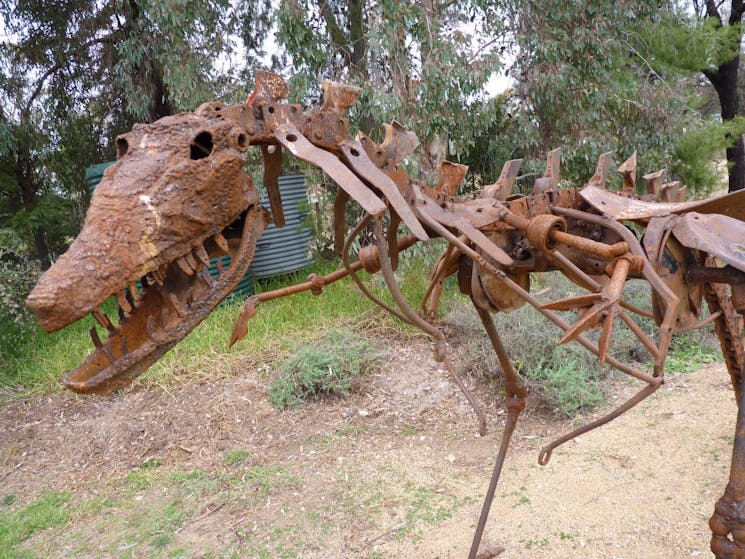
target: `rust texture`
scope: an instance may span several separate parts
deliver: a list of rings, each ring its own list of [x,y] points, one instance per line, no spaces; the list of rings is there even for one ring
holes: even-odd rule
[[[327,276],[310,275],[307,282],[248,298],[233,328],[230,344],[244,337],[259,304],[307,290],[319,296],[327,284],[349,276],[364,294],[393,315],[433,336],[435,360],[443,363],[475,411],[482,434],[487,421],[448,358],[447,339],[434,322],[445,278],[456,275],[461,292],[470,298],[496,354],[505,379],[507,423],[468,558],[479,557],[481,539],[512,435],[527,397],[527,388],[512,364],[491,317],[528,304],[557,327],[557,344],[577,342],[602,361],[641,382],[638,392],[610,413],[559,437],[540,452],[539,463],[546,464],[556,448],[572,438],[607,423],[647,398],[663,384],[666,359],[673,334],[712,324],[719,337],[739,408],[729,483],[710,520],[712,551],[718,559],[745,558],[745,407],[742,403],[745,356],[742,315],[745,305],[745,190],[708,201],[684,201],[685,187],[666,181],[664,171],[650,172],[638,186],[635,153],[618,168],[624,183],[620,192],[605,189],[612,154],[600,154],[596,172],[583,187],[559,188],[561,150],[549,151],[545,171],[528,194],[513,193],[521,161],[507,161],[497,181],[469,199],[457,195],[468,168],[444,161],[431,185],[415,179],[399,164],[419,145],[416,136],[396,121],[385,125],[385,140],[379,145],[362,133],[351,139],[346,112],[356,101],[360,89],[325,81],[323,103],[310,109],[283,101],[288,92],[284,81],[275,74],[257,71],[257,84],[245,104],[230,106],[217,102],[134,129],[117,140],[118,161],[106,172],[93,197],[83,229],[68,251],[45,273],[27,300],[45,330],[58,330],[90,313],[101,327],[90,330],[95,351],[63,381],[78,392],[109,393],[127,384],[188,334],[232,289],[250,265],[257,240],[268,223],[285,224],[277,178],[281,172],[282,150],[323,170],[339,187],[334,205],[335,247],[344,266]],[[394,273],[401,254],[416,243],[439,237],[449,244],[433,270],[430,286],[416,310],[403,296]],[[622,322],[654,357],[651,372],[612,357],[614,326]],[[530,293],[531,275],[556,270],[575,283],[580,294],[561,300],[540,300]],[[244,168],[245,152],[252,146],[261,152],[271,211],[259,206],[259,196]],[[641,310],[623,299],[629,279],[641,279],[649,285],[652,311]],[[392,305],[374,297],[362,279],[361,272],[381,274],[391,294]],[[362,207],[362,217],[350,233],[345,226],[347,206],[353,202]],[[231,262],[214,277],[207,271],[210,257],[227,254]],[[373,241],[352,260],[351,247],[364,230]],[[110,297],[117,299],[117,317],[108,317],[99,307]],[[655,319],[657,335],[646,335],[639,323],[642,318]],[[705,301],[710,316],[701,318]]]

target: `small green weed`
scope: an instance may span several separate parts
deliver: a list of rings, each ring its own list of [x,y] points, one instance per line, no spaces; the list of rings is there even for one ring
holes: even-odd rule
[[[341,438],[344,437],[355,437],[353,438],[359,437],[362,431],[361,426],[351,426],[340,429],[336,432],[336,435]]]
[[[228,466],[237,466],[242,464],[246,462],[250,454],[248,450],[244,449],[237,449],[229,452],[225,455],[224,459],[224,463]]]
[[[156,458],[147,458],[143,463],[141,467],[144,470],[156,469],[163,464],[163,460]]]
[[[369,371],[382,361],[382,355],[370,342],[349,331],[332,330],[320,338],[303,346],[282,364],[280,374],[270,388],[269,399],[277,408],[299,407],[308,400],[330,395],[343,396],[349,395],[354,378]]]
[[[3,506],[9,506],[15,504],[18,500],[18,496],[15,494],[8,494],[4,496],[3,496],[0,502]]]
[[[705,365],[722,359],[721,351],[718,347],[711,344],[707,344],[706,341],[692,336],[683,335],[675,338],[672,343],[666,364],[666,371],[671,372],[690,373],[699,369]]]

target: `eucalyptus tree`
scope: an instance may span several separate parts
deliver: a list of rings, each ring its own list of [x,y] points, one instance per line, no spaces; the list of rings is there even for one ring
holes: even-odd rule
[[[395,118],[418,134],[424,146],[419,163],[423,171],[430,171],[446,156],[454,157],[472,145],[475,132],[487,126],[490,118],[490,104],[484,103],[486,83],[499,66],[499,52],[502,24],[498,3],[478,0],[459,2],[440,0],[415,0],[408,2],[361,0],[282,0],[277,11],[277,37],[288,56],[294,91],[307,98],[319,92],[312,86],[320,79],[342,80],[360,86],[362,93],[353,113],[353,121],[367,133],[371,126]]]
[[[11,227],[28,237],[35,252],[47,266],[55,254],[64,248],[65,240],[79,226],[87,200],[83,169],[92,163],[113,157],[113,138],[137,121],[151,121],[177,111],[191,109],[231,83],[232,66],[220,69],[216,62],[226,62],[238,19],[229,0],[181,0],[169,3],[150,0],[66,0],[52,4],[39,0],[14,1],[0,0],[0,209],[0,227]]]

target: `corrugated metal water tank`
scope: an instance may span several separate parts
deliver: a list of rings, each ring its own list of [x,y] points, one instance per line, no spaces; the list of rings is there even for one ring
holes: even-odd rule
[[[253,273],[255,278],[260,279],[297,271],[310,264],[311,259],[308,250],[308,246],[311,239],[311,231],[306,223],[309,212],[309,207],[304,175],[287,175],[279,177],[279,187],[282,199],[285,218],[285,226],[280,229],[273,224],[269,225],[258,242],[255,257],[252,264]],[[265,194],[261,202],[263,206],[269,208],[268,199]]]
[[[105,170],[116,161],[110,161],[90,166],[91,167],[86,168],[85,173],[86,180],[88,184],[88,188],[89,194],[92,194],[96,186],[102,179]]]

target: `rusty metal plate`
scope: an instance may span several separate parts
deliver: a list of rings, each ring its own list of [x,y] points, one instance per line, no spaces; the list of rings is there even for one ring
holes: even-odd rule
[[[375,216],[380,215],[386,210],[386,205],[353,173],[342,162],[338,157],[315,146],[309,141],[295,128],[288,124],[284,124],[279,126],[275,132],[275,138],[291,153],[298,158],[316,165],[324,171],[368,213]]]
[[[673,234],[684,246],[700,250],[718,257],[728,264],[740,270],[745,271],[745,223],[725,215],[713,214],[706,215],[697,213],[687,213],[681,217],[678,223],[673,229]]]
[[[732,217],[739,220],[745,220],[745,190],[735,192],[714,199],[679,203],[664,203],[650,202],[618,195],[610,191],[592,186],[588,186],[580,191],[580,195],[597,210],[618,220],[645,220],[651,217],[688,212],[694,212],[709,214],[716,213]]]

